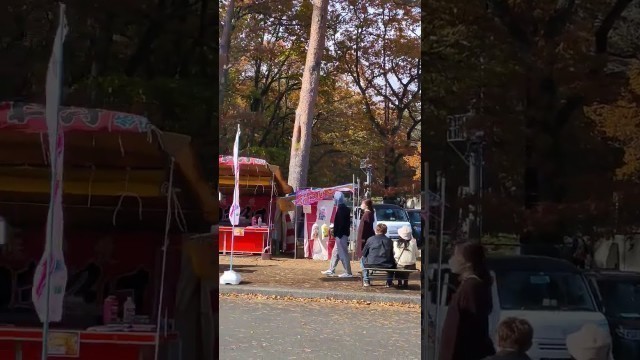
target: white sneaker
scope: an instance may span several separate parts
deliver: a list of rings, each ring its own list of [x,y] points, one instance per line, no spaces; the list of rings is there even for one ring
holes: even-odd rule
[[[341,274],[337,277],[342,278],[352,278],[353,276],[352,274],[344,273]]]
[[[336,274],[334,272],[329,270],[324,270],[326,271],[321,271],[321,272],[323,275],[332,276]]]

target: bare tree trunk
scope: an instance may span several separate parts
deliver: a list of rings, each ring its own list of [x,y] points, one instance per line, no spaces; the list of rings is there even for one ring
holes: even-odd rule
[[[311,143],[311,136],[314,108],[317,97],[321,63],[322,56],[325,44],[329,0],[312,0],[313,9],[308,51],[301,86],[300,100],[296,111],[290,157],[288,183],[296,189],[306,187],[308,174]]]
[[[227,85],[228,71],[229,52],[231,36],[233,13],[234,15],[235,0],[229,0],[227,6],[224,22],[222,36],[219,49],[219,113],[221,113],[223,104],[225,90]]]

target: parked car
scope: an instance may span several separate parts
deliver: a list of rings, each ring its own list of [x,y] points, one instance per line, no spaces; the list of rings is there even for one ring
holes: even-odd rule
[[[610,271],[598,271],[586,273],[597,296],[599,307],[606,317],[608,321],[613,342],[613,355],[615,360],[635,360],[640,359],[640,273],[634,272]]]
[[[374,226],[380,223],[384,223],[387,227],[387,236],[392,239],[399,239],[398,230],[404,226],[411,226],[408,215],[405,209],[399,206],[391,204],[373,204],[374,212]],[[357,209],[357,218],[355,221],[355,228],[357,229],[361,215],[361,209]]]
[[[406,211],[409,217],[412,228],[413,233],[413,237],[417,240],[418,246],[421,247],[422,243],[422,223],[423,221],[421,217],[421,209],[407,209]]]
[[[533,360],[558,359],[570,359],[566,344],[566,336],[577,331],[586,323],[593,323],[607,331],[609,327],[606,317],[599,311],[596,300],[588,281],[579,269],[567,261],[553,258],[537,256],[525,256],[503,255],[488,257],[488,266],[493,278],[492,290],[493,304],[489,327],[495,344],[497,324],[506,317],[524,318],[530,322],[534,330],[533,344],[527,355]],[[427,295],[429,302],[429,316],[434,323],[436,309],[439,309],[438,325],[432,324],[430,332],[441,331],[444,319],[451,296],[458,286],[457,277],[445,263],[440,266],[436,263],[428,267],[427,274],[429,283]],[[437,290],[438,268],[440,268],[441,286],[441,302],[437,301]]]

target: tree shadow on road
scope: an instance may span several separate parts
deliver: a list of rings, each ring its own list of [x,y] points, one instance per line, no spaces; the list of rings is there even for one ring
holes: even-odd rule
[[[355,282],[359,283],[361,282],[360,278],[356,277],[348,278],[341,278],[336,276],[332,277],[327,277],[329,276],[325,277],[322,277],[321,276],[320,281],[325,282]]]
[[[253,269],[251,268],[255,268],[260,266],[250,265],[233,265],[233,270],[239,273],[253,273],[257,271],[257,269]],[[229,270],[229,265],[227,264],[219,264],[219,274],[221,274],[225,271]]]

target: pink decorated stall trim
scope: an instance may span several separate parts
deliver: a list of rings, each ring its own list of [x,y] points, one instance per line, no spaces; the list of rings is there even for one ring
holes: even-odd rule
[[[99,131],[127,133],[144,133],[149,131],[153,126],[146,117],[137,115],[99,109],[93,109],[73,107],[60,107],[59,114],[59,121],[64,131]],[[40,104],[13,102],[0,102],[0,130],[13,130],[31,133],[47,133],[45,106]]]
[[[266,160],[256,158],[246,157],[239,157],[238,162],[240,166],[245,165],[258,165],[267,166],[268,164]],[[233,166],[233,156],[223,155],[219,155],[219,165],[228,166]]]
[[[322,200],[332,198],[335,193],[339,191],[342,192],[353,192],[353,185],[344,185],[335,187],[320,189],[314,189],[302,190],[296,193],[293,203],[298,206],[311,205],[316,203]]]

